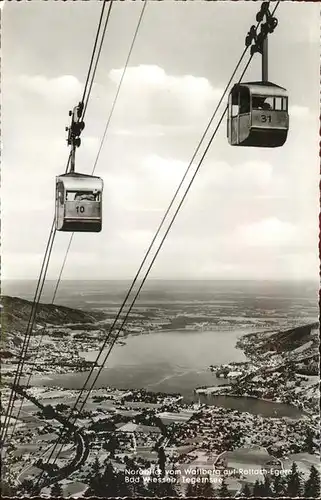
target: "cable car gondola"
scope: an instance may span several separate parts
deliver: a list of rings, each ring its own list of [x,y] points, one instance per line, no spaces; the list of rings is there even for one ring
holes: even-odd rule
[[[229,96],[228,113],[228,139],[230,144],[238,146],[268,147],[270,148],[282,146],[286,142],[289,126],[288,103],[288,95],[286,89],[270,82],[260,82],[239,83],[233,86]]]
[[[265,19],[261,26],[261,31],[257,35],[257,28],[253,25],[248,33],[245,43],[247,47],[251,46],[251,58],[256,51],[262,55],[262,80],[253,82],[235,84],[230,92],[228,105],[227,134],[229,143],[233,146],[245,146],[273,148],[282,146],[286,142],[289,126],[288,103],[288,94],[285,88],[270,82],[268,78],[268,34],[273,32],[278,24],[277,20],[271,13],[269,9],[269,2],[262,2],[260,10],[256,17],[257,22],[261,23]]]
[[[70,172],[56,177],[56,212],[55,223],[57,231],[88,232],[100,232],[102,228],[102,203],[103,181],[100,177],[73,172]]]

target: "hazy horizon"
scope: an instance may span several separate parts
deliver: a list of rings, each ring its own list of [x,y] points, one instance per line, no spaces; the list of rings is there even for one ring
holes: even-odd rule
[[[239,279],[229,278],[173,278],[165,278],[155,278],[147,279],[145,283],[160,282],[160,281],[169,282],[184,282],[188,281],[193,282],[236,282],[245,282],[262,283],[266,282],[281,283],[308,283],[320,285],[320,280],[315,280],[311,278],[300,278],[294,277],[291,279],[287,279],[267,278],[263,279],[243,278]],[[110,279],[106,278],[85,279],[79,278],[64,278],[60,283],[77,281],[86,282],[99,282],[103,281],[110,282],[132,282],[135,277],[127,278],[114,278]],[[34,282],[39,280],[36,278],[2,278],[2,283],[13,281]],[[46,282],[55,282],[58,280],[52,279],[46,279]],[[141,282],[142,278],[136,280],[136,282]]]

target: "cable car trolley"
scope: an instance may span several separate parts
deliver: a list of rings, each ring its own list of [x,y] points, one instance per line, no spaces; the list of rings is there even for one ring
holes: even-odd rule
[[[269,148],[282,146],[286,141],[289,127],[288,104],[288,98],[287,91],[283,88],[270,82],[250,82],[237,84],[232,89],[229,97],[228,114],[228,139],[230,144],[240,146],[269,147]]]
[[[262,56],[262,81],[235,84],[230,92],[228,105],[227,134],[229,143],[234,146],[246,146],[272,148],[282,146],[287,138],[289,126],[288,103],[288,94],[286,89],[269,81],[268,76],[268,34],[273,32],[278,23],[276,18],[269,12],[269,2],[262,2],[261,8],[256,17],[257,22],[261,22],[265,16],[266,22],[262,24],[260,34],[256,33],[256,27],[252,26],[246,37],[246,46],[251,46],[251,55],[258,51]]]
[[[75,172],[75,152],[77,147],[81,145],[80,135],[85,125],[82,119],[84,105],[81,101],[68,115],[72,117],[70,127],[65,128],[68,133],[67,144],[71,146],[70,159],[69,157],[68,166],[70,161],[70,171],[56,177],[55,225],[57,231],[84,232],[100,232],[102,228],[102,204],[103,180],[99,177],[93,175],[83,174]]]
[[[103,181],[100,177],[83,174],[74,172],[70,172],[56,177],[56,229],[60,231],[85,232],[100,232],[102,228],[102,203]]]

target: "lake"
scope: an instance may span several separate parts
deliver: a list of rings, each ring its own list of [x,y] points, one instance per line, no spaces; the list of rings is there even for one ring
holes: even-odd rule
[[[299,418],[305,413],[294,406],[283,403],[279,403],[258,399],[251,397],[241,397],[218,395],[210,395],[200,394],[199,396],[200,402],[209,405],[213,405],[228,408],[242,412],[248,412],[252,414],[278,418],[283,417],[287,417],[295,419]]]
[[[254,330],[249,329],[225,330],[221,329],[216,331],[196,331],[186,330],[164,331],[130,337],[126,339],[126,345],[115,345],[107,361],[107,367],[103,369],[95,385],[96,388],[108,385],[120,388],[143,388],[153,391],[169,392],[192,393],[194,388],[205,385],[218,385],[225,382],[221,379],[217,379],[208,367],[212,364],[221,364],[233,361],[245,361],[246,357],[241,349],[234,347],[239,337]],[[88,372],[63,375],[57,375],[44,380],[45,385],[53,386],[57,385],[67,388],[81,388]],[[99,351],[91,351],[83,354],[84,358],[92,361],[96,359]],[[105,351],[99,361],[103,360],[104,354],[108,351]],[[37,381],[41,382],[41,377],[37,377]]]
[[[237,340],[243,335],[254,330],[246,329],[239,330],[195,331],[182,330],[162,331],[127,338],[125,346],[115,345],[108,359],[108,367],[103,368],[94,387],[98,388],[110,385],[117,388],[144,388],[148,390],[170,393],[178,392],[184,396],[185,400],[198,400],[199,396],[194,394],[193,390],[200,386],[210,386],[226,384],[226,380],[217,378],[208,368],[210,364],[220,364],[247,361],[243,351],[235,347]],[[228,396],[206,395],[200,395],[200,401],[209,405],[215,405],[272,417],[287,416],[293,418],[298,418],[304,413],[290,405],[258,400],[253,398],[239,398]],[[34,377],[34,385],[58,386],[70,389],[81,388],[89,372],[71,374],[46,377]],[[96,359],[98,352],[83,353],[84,358],[88,360]],[[96,376],[97,370],[91,380]]]

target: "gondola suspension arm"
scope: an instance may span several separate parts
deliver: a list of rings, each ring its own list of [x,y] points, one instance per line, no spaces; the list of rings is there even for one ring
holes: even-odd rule
[[[68,132],[67,142],[68,146],[72,146],[71,147],[70,173],[75,171],[75,158],[76,148],[80,146],[81,142],[80,136],[82,131],[85,127],[85,123],[81,119],[83,112],[84,106],[84,102],[79,102],[79,104],[69,111],[69,116],[71,116],[71,123],[70,127],[66,127],[66,131]]]
[[[257,13],[256,18],[257,22],[262,22],[265,17],[265,22],[261,24],[260,32],[257,34],[255,25],[253,25],[248,33],[246,37],[245,43],[246,47],[251,46],[251,55],[253,55],[257,52],[261,54],[262,58],[262,82],[268,82],[268,34],[273,33],[278,24],[277,18],[272,15],[269,8],[269,2],[263,2],[260,11]]]

